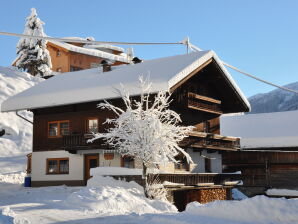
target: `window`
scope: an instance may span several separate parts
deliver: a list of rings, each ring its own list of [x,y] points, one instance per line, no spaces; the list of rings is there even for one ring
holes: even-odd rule
[[[211,159],[209,158],[205,158],[205,172],[207,173],[211,173]]]
[[[90,118],[88,119],[87,120],[87,133],[94,133],[98,132],[98,119],[96,118]]]
[[[114,158],[114,153],[104,153],[104,159],[107,160],[113,160]]]
[[[47,166],[46,170],[47,174],[68,174],[69,172],[69,158],[50,158],[52,159],[47,159]]]
[[[57,52],[57,57],[61,56],[61,51],[59,49]]]
[[[62,135],[69,135],[69,121],[54,121],[52,122],[48,122],[48,137],[62,137]]]
[[[122,158],[122,167],[129,168],[134,168],[134,158],[129,156],[125,156],[123,157]]]
[[[77,71],[82,70],[82,68],[74,66],[70,66],[70,71]]]

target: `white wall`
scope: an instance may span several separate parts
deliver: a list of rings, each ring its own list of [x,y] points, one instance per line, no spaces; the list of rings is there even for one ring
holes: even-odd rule
[[[63,150],[64,151],[51,151],[33,152],[32,155],[32,171],[31,175],[32,181],[40,181],[73,180],[83,180],[84,178],[84,156],[82,155],[75,154],[71,154]],[[69,174],[51,174],[47,175],[46,172],[46,160],[49,158],[69,158]]]
[[[194,164],[191,165],[192,170],[190,171],[193,173],[205,173],[205,160],[204,156],[209,157],[207,158],[212,158],[211,161],[211,172],[214,173],[221,173],[222,171],[222,159],[221,154],[217,153],[219,152],[211,153],[207,153],[207,150],[202,150],[200,154],[200,152],[194,152],[193,149],[188,149],[187,151],[191,157],[194,163]]]

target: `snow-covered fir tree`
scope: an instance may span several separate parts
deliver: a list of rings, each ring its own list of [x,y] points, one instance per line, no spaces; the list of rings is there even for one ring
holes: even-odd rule
[[[169,109],[170,99],[171,95],[166,91],[159,92],[153,96],[150,91],[152,85],[147,78],[139,77],[141,93],[140,100],[132,100],[127,90],[122,85],[122,90],[118,90],[119,94],[124,102],[125,108],[123,109],[113,105],[106,101],[103,103],[98,104],[98,108],[112,110],[116,116],[114,119],[107,119],[105,122],[113,126],[107,130],[107,133],[95,133],[91,142],[97,139],[102,138],[106,140],[108,144],[114,148],[123,156],[130,156],[139,159],[143,162],[143,175],[146,185],[145,193],[148,197],[147,168],[170,161],[177,163],[176,157],[180,152],[187,158],[188,162],[192,162],[190,156],[180,147],[178,143],[188,136],[193,127],[189,126],[186,127],[177,125],[181,122],[180,116],[174,111]]]
[[[16,63],[16,66],[21,69],[28,72],[34,76],[38,76],[43,77],[50,75],[52,71],[51,70],[52,65],[50,56],[49,52],[46,48],[47,40],[28,38],[21,38],[18,43],[16,48],[17,48],[18,59]],[[36,9],[32,7],[30,16],[26,20],[25,29],[23,34],[27,35],[38,36],[45,36],[43,29],[44,22],[41,21],[37,16]]]

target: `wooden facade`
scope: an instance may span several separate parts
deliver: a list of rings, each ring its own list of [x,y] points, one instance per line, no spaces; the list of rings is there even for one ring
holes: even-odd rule
[[[224,171],[229,172],[241,171],[241,177],[243,181],[243,190],[250,195],[263,194],[265,190],[269,188],[292,189],[298,189],[298,147],[289,149],[285,148],[277,148],[253,150],[244,150],[236,152],[223,152],[223,165]]]
[[[248,108],[244,108],[242,104],[221,74],[217,75],[218,71],[214,62],[211,61],[203,70],[198,71],[194,75],[172,91],[172,101],[170,108],[180,114],[182,121],[181,125],[190,125],[195,126],[194,132],[190,133],[191,137],[186,142],[180,143],[185,147],[193,147],[199,150],[203,149],[224,150],[239,150],[239,139],[235,138],[228,138],[220,135],[220,126],[219,117],[221,113],[235,112],[248,110]],[[44,108],[32,110],[34,114],[33,143],[33,152],[38,151],[58,150],[65,149],[72,151],[79,150],[71,147],[80,146],[91,149],[99,146],[95,144],[87,144],[83,141],[87,133],[86,120],[91,117],[97,119],[99,124],[98,131],[103,133],[109,126],[101,124],[108,118],[112,118],[113,114],[111,111],[97,109],[98,102],[90,102],[61,106]],[[48,138],[48,126],[50,122],[57,121],[63,121],[65,120],[69,121],[69,136],[61,136],[53,138]],[[189,108],[189,98],[194,101],[203,103],[204,105],[195,105]],[[110,100],[112,104],[123,107],[121,99]],[[221,107],[218,109],[209,109],[212,107]],[[81,142],[81,144],[74,144],[77,142]],[[231,103],[232,99],[234,103]]]
[[[62,47],[56,45],[50,42],[47,43],[47,48],[50,54],[52,62],[52,71],[64,73],[65,72],[77,71],[80,70],[89,69],[93,67],[99,66],[103,59],[98,57],[70,51]],[[117,65],[124,64],[124,63],[116,61],[113,65]],[[114,52],[112,53],[119,54],[118,52]]]

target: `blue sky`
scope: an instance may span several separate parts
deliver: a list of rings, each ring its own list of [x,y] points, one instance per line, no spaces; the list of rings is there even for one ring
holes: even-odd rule
[[[196,0],[191,1],[165,0],[136,1],[130,0],[123,1],[119,0],[108,1],[94,0],[83,1],[67,0],[28,0],[24,1],[11,0],[1,2],[0,25],[0,31],[22,33],[24,29],[25,18],[29,15],[31,7],[35,7],[40,18],[46,23],[44,29],[47,35],[58,37],[73,36],[83,37],[92,36],[97,40],[110,41],[150,42],[176,42],[182,40],[185,36],[189,36],[192,43],[203,49],[212,49],[225,61],[246,71],[273,82],[282,85],[298,81],[298,1],[292,0],[270,0],[252,0],[248,1],[232,0],[210,0],[206,1]],[[149,59],[185,53],[185,47],[179,46],[134,46],[135,54],[141,58]],[[232,75],[247,97],[255,94],[272,90],[274,88],[245,77],[238,73],[231,71]],[[18,38],[0,36],[0,66],[8,66],[16,56],[15,49]]]

